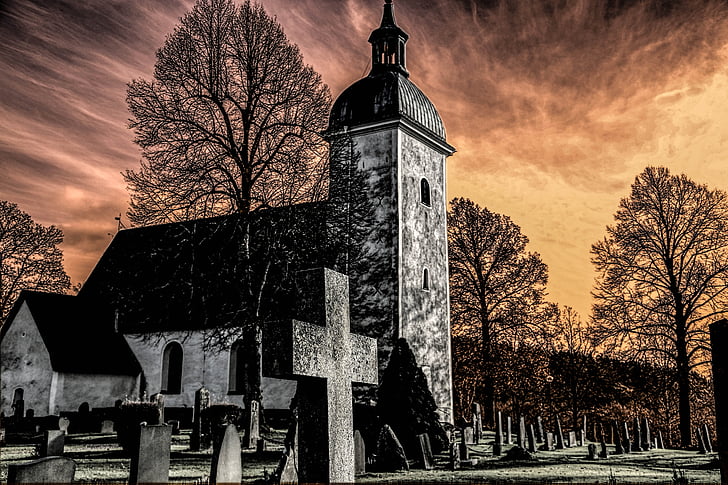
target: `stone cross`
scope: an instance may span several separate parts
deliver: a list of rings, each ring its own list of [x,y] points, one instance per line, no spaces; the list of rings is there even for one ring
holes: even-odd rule
[[[301,482],[319,482],[354,483],[354,443],[353,436],[352,383],[377,384],[378,370],[376,339],[350,334],[348,277],[328,269],[320,268],[301,272],[297,276],[299,315],[308,322],[296,320],[266,326],[263,335],[263,363],[264,375],[298,380],[296,399],[299,412],[299,478]]]
[[[721,474],[721,483],[728,483],[728,352],[723,351],[728,343],[728,320],[723,319],[710,324],[710,333],[711,347],[716,350],[712,353],[712,364],[714,391],[717,448]],[[661,447],[663,446],[661,431],[658,436]]]

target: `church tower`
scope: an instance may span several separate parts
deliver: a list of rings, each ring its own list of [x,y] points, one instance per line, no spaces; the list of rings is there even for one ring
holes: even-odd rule
[[[427,379],[443,420],[452,421],[452,393],[446,215],[446,158],[456,151],[447,143],[443,123],[433,104],[410,79],[406,64],[406,44],[409,36],[396,24],[392,0],[386,0],[381,24],[369,37],[372,49],[372,68],[368,76],[356,82],[343,92],[333,105],[327,135],[332,144],[343,138],[350,141],[364,193],[370,207],[359,242],[366,251],[363,263],[349,266],[352,306],[352,331],[379,338],[380,372],[386,367],[395,340],[401,337],[406,339]],[[340,186],[349,172],[336,167],[335,159],[331,169],[332,186]]]

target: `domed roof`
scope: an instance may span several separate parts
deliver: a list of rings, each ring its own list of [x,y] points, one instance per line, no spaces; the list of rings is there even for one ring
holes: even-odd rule
[[[335,102],[331,111],[329,122],[329,131],[379,121],[404,118],[416,124],[440,138],[445,140],[445,131],[443,123],[434,105],[414,83],[404,73],[394,70],[375,72],[356,82],[344,91]]]

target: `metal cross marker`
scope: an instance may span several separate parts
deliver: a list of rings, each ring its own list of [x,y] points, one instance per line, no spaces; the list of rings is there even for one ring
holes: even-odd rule
[[[308,482],[354,483],[354,451],[353,434],[352,383],[377,384],[377,360],[376,339],[350,333],[348,294],[348,280],[346,276],[328,269],[315,269],[299,273],[297,280],[302,315],[308,322],[296,320],[266,327],[263,336],[263,370],[267,376],[294,379],[298,381],[297,402],[299,413],[299,482]]]

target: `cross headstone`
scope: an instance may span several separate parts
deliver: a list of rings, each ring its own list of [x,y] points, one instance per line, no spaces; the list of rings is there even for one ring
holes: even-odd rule
[[[260,438],[259,425],[259,416],[260,412],[259,407],[259,402],[255,400],[251,400],[249,408],[245,412],[245,431],[243,441],[243,447],[247,449],[255,447],[258,439]]]
[[[528,448],[527,448],[529,452],[534,453],[536,452],[536,446],[535,433],[533,424],[529,424],[528,429]]]
[[[728,320],[723,319],[710,324],[710,339],[712,349],[717,349],[712,354],[712,367],[714,391],[717,448],[721,474],[721,483],[728,483],[728,352],[723,351],[728,345]],[[661,432],[658,436],[662,442]]]
[[[418,451],[420,452],[419,460],[421,464],[425,470],[430,470],[434,469],[434,459],[428,434],[418,434],[417,437],[419,445]]]
[[[60,456],[64,454],[65,436],[65,432],[60,430],[47,430],[44,431],[42,440],[39,449],[39,456],[43,457],[52,456]]]
[[[500,456],[502,452],[503,444],[503,435],[502,420],[502,416],[500,410],[496,414],[496,424],[495,439],[493,449],[493,456]]]
[[[535,430],[536,432],[536,437],[537,443],[542,443],[544,440],[544,430],[543,426],[542,417],[541,416],[537,416],[537,425]]]
[[[211,438],[208,431],[204,425],[203,420],[203,412],[210,406],[210,392],[204,387],[202,387],[195,392],[195,401],[193,413],[193,423],[192,432],[190,436],[190,448],[193,452],[209,448]]]
[[[138,447],[131,459],[129,485],[157,483],[169,483],[169,475],[171,434],[171,426],[162,425],[142,426],[140,428]]]
[[[65,457],[61,457],[53,456],[18,464],[8,464],[7,485],[24,484],[55,483],[64,483],[68,484],[72,483],[75,474],[76,464],[73,460]]]
[[[348,277],[328,269],[315,269],[297,273],[299,315],[308,321],[295,320],[265,327],[263,335],[263,366],[265,375],[298,380],[296,399],[299,412],[299,479],[303,482],[329,482],[350,483],[354,481],[354,457],[352,399],[352,382],[376,385],[378,371],[376,339],[350,334]]]
[[[241,443],[235,424],[228,424],[226,428],[222,441],[219,445],[216,442],[213,452],[211,467],[210,484],[239,484],[242,479]]]
[[[555,415],[556,431],[556,449],[564,449],[565,447],[563,433],[559,417]]]
[[[711,436],[709,428],[707,424],[703,424],[703,435],[705,440],[706,448],[708,453],[712,453],[713,452]]]
[[[506,420],[506,444],[510,445],[513,444],[512,437],[512,420],[510,416],[508,416]]]
[[[365,443],[359,430],[354,430],[354,469],[355,475],[359,475],[365,473],[366,463],[366,452]]]
[[[469,458],[469,450],[468,445],[461,441],[458,445],[459,455],[461,459],[462,460],[468,460]]]

